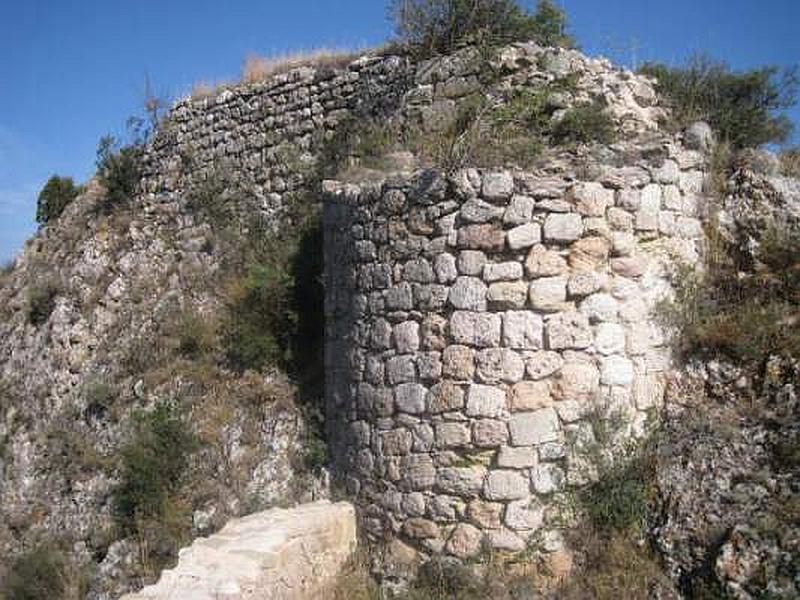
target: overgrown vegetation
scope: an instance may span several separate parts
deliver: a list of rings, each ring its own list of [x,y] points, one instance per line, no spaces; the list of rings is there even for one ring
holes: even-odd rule
[[[29,323],[35,326],[39,326],[48,320],[55,307],[55,300],[61,289],[59,282],[53,278],[47,278],[37,282],[33,283],[28,287],[27,296],[27,313]]]
[[[772,353],[795,357],[800,356],[800,330],[797,325],[800,314],[800,231],[792,229],[768,231],[756,254],[759,263],[754,270],[733,253],[726,242],[717,235],[711,237],[720,246],[710,252],[705,272],[699,272],[687,267],[678,272],[674,282],[676,295],[674,301],[662,305],[660,312],[663,322],[677,330],[676,342],[678,349],[688,355],[710,356],[718,353],[752,366],[760,366]]]
[[[163,402],[147,413],[139,412],[134,415],[133,435],[121,452],[121,479],[114,493],[113,504],[115,520],[122,533],[135,535],[139,543],[141,566],[148,572],[166,563],[174,554],[188,535],[190,520],[180,498],[180,490],[186,479],[190,456],[197,447],[196,438],[184,416],[172,405]]]
[[[381,169],[386,156],[393,151],[409,150],[428,165],[450,172],[468,165],[488,168],[502,166],[529,167],[547,147],[589,143],[612,143],[617,135],[613,119],[601,103],[580,104],[566,110],[562,108],[564,99],[576,91],[577,81],[574,76],[567,76],[536,89],[515,89],[500,98],[491,99],[479,92],[461,102],[457,113],[441,131],[428,131],[413,121],[376,121],[368,119],[355,119],[341,127],[329,145],[334,159],[326,162],[339,166],[352,164],[353,159],[359,167]],[[333,171],[327,176],[343,176]]]
[[[71,563],[64,552],[55,545],[44,543],[20,555],[11,563],[0,593],[2,600],[78,600],[84,598],[87,592],[88,577],[86,571]]]
[[[711,125],[720,139],[729,143],[735,150],[760,146],[767,143],[781,143],[787,140],[792,131],[793,125],[784,110],[794,105],[797,97],[798,77],[796,69],[781,70],[773,65],[739,72],[732,71],[726,63],[703,56],[695,56],[685,66],[671,67],[656,62],[643,65],[640,71],[657,79],[657,90],[669,101],[677,127],[683,128],[695,121],[704,120]]]
[[[80,192],[80,187],[75,185],[72,177],[63,177],[56,175],[52,175],[48,180],[38,195],[36,221],[42,225],[46,224],[57,219],[62,213],[65,208],[75,199]]]
[[[389,7],[395,23],[398,40],[416,56],[422,58],[448,53],[467,45],[497,45],[514,42],[532,40],[544,45],[572,46],[574,42],[566,32],[566,15],[552,0],[540,0],[535,13],[530,13],[515,0],[393,0]]]

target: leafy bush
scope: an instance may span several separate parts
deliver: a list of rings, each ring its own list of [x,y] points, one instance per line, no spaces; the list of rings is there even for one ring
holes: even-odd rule
[[[141,522],[161,519],[168,515],[171,502],[181,487],[190,456],[196,447],[195,437],[184,418],[170,404],[162,403],[149,413],[135,415],[133,438],[122,450],[121,481],[115,490],[113,500],[115,518],[122,531],[135,532]]]
[[[67,561],[61,552],[49,545],[40,545],[34,549],[17,557],[11,565],[10,571],[6,579],[4,593],[8,600],[58,600],[64,597],[67,588],[64,576]]]
[[[41,325],[47,321],[55,307],[55,300],[60,291],[60,286],[56,280],[50,279],[30,285],[27,300],[28,308],[28,319],[31,324],[35,326]]]
[[[780,143],[787,140],[793,127],[789,118],[781,112],[795,104],[798,85],[797,70],[786,70],[782,72],[775,66],[768,66],[741,72],[733,72],[728,65],[699,55],[690,60],[686,66],[672,67],[656,63],[649,63],[640,68],[642,72],[657,79],[657,88],[671,106],[678,127],[684,127],[697,120],[706,120],[723,140],[729,142],[734,149],[756,147],[768,143]]]
[[[551,0],[541,0],[534,14],[529,13],[514,0],[393,0],[390,9],[394,19],[399,40],[414,53],[421,57],[426,57],[448,53],[467,44],[497,44],[533,40],[548,45],[572,46],[572,39],[565,33],[566,16]]]
[[[615,136],[615,126],[613,120],[601,104],[596,102],[578,105],[566,111],[562,118],[554,126],[552,132],[552,141],[557,144],[582,143],[598,142],[606,144],[613,143]]]
[[[69,203],[71,203],[80,192],[80,188],[74,184],[73,178],[67,177],[61,177],[57,175],[52,175],[39,193],[37,204],[37,208],[36,221],[43,225],[58,218]]]
[[[115,207],[131,201],[136,194],[142,174],[141,165],[143,145],[140,141],[123,147],[113,136],[104,136],[98,144],[96,164],[98,178],[105,190],[105,201],[103,208],[109,211]]]

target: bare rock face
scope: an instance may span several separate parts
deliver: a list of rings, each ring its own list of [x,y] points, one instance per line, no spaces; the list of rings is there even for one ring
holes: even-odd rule
[[[173,569],[163,572],[159,582],[137,593],[123,596],[122,600],[166,600],[180,597],[195,600],[311,600],[320,597],[326,587],[337,575],[354,550],[357,541],[355,511],[354,506],[343,502],[335,504],[324,501],[288,509],[275,509],[231,521],[217,534],[197,540],[189,547],[181,551],[178,565]]]
[[[692,376],[683,380],[703,395],[702,406],[691,406],[667,420],[668,442],[661,448],[657,475],[662,521],[654,530],[655,541],[673,578],[690,597],[699,589],[717,589],[727,597],[741,599],[757,598],[766,592],[777,598],[794,598],[800,593],[797,558],[800,554],[800,529],[797,510],[800,494],[797,486],[800,466],[788,449],[795,448],[800,440],[798,389],[797,384],[800,365],[772,358],[767,369],[778,375],[758,386],[732,363],[711,362],[695,365]]]

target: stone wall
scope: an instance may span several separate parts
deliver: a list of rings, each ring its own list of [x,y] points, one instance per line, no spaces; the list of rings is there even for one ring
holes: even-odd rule
[[[146,197],[164,200],[205,179],[225,177],[227,182],[246,190],[256,197],[266,217],[278,215],[290,194],[304,188],[304,172],[314,164],[322,147],[345,118],[352,114],[370,115],[385,114],[394,109],[405,91],[411,67],[406,59],[393,56],[364,56],[342,69],[309,66],[297,68],[259,83],[242,85],[225,89],[214,96],[202,99],[185,99],[174,106],[147,151],[143,189]]]
[[[568,488],[586,483],[594,474],[583,450],[593,442],[592,419],[620,416],[625,435],[640,433],[662,400],[671,352],[651,310],[670,290],[668,271],[676,260],[696,262],[703,231],[698,216],[704,177],[704,157],[665,136],[642,155],[622,165],[601,164],[592,175],[553,161],[545,172],[463,170],[448,178],[433,170],[392,177],[381,183],[362,186],[328,183],[325,208],[328,414],[338,472],[345,474],[347,487],[360,503],[365,529],[375,539],[403,540],[419,550],[465,557],[477,554],[485,537],[495,549],[520,551],[534,538],[556,548],[552,506]]]

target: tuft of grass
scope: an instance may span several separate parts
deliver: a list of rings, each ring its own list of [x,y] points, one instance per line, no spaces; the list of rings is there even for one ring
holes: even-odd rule
[[[241,82],[248,84],[264,81],[274,76],[305,66],[320,68],[340,69],[345,67],[359,56],[362,52],[347,49],[325,48],[317,48],[310,50],[301,50],[266,56],[252,54],[246,57],[243,64],[241,76]]]
[[[189,310],[181,315],[179,324],[177,352],[181,356],[189,360],[199,360],[213,353],[215,349],[217,340],[216,324],[213,319]]]
[[[607,536],[600,536],[590,531],[581,531],[575,543],[582,549],[583,561],[580,569],[576,569],[562,584],[554,596],[566,600],[616,600],[622,597],[632,600],[647,600],[657,597],[674,597],[669,592],[672,588],[668,577],[661,567],[653,551],[636,537],[624,532],[615,532]]]

